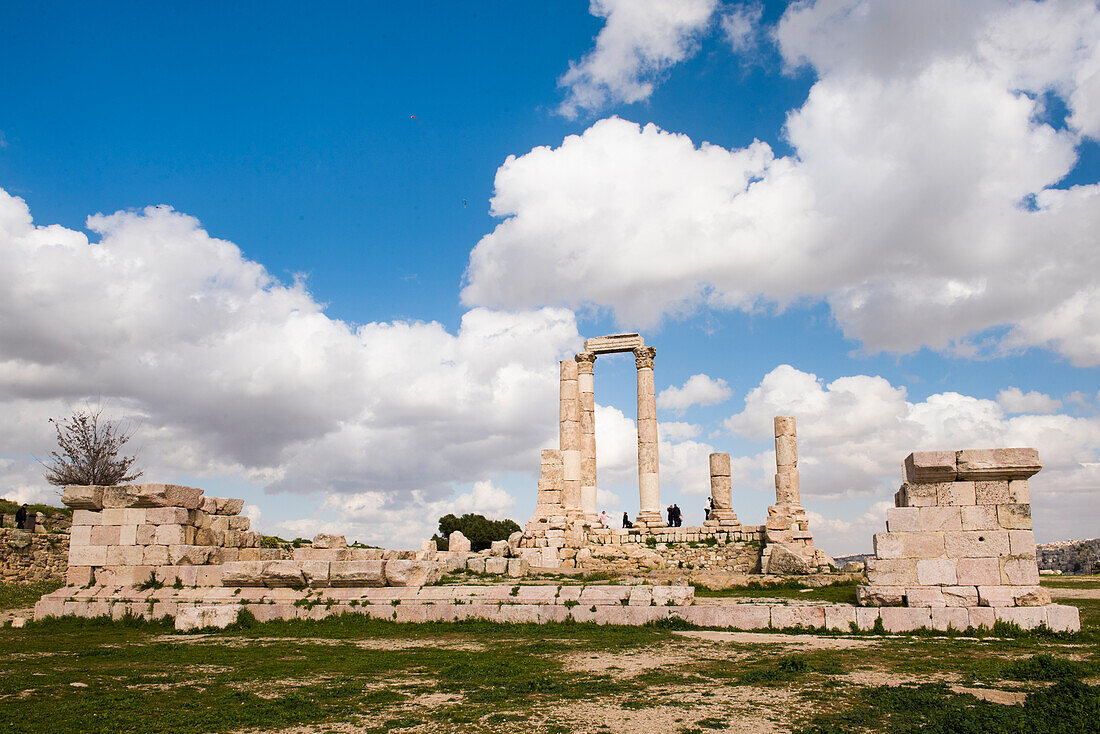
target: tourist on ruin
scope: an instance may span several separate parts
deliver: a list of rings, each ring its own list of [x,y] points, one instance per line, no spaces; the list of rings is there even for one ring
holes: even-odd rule
[[[602,528],[610,528],[610,518],[605,509],[600,514],[598,518],[600,524]]]
[[[622,524],[622,528],[626,529],[634,527],[632,523],[629,518],[628,512],[624,511],[623,515]]]
[[[673,505],[669,505],[666,509],[668,518],[667,523],[668,527],[674,527],[675,519],[675,511]]]
[[[27,505],[24,503],[17,511],[15,516],[17,529],[24,529],[27,517]]]
[[[674,527],[680,527],[682,524],[682,512],[677,503],[672,506],[673,512],[673,517]]]
[[[712,496],[708,498],[708,505],[704,508],[705,516],[705,521],[709,519],[711,513],[714,508],[714,501]]]

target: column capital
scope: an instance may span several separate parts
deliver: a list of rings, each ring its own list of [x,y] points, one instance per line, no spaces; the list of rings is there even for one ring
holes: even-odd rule
[[[646,346],[633,349],[633,353],[635,357],[637,369],[654,369],[654,360],[656,353],[656,348],[651,346]]]
[[[594,352],[582,352],[575,355],[575,360],[579,368],[582,365],[587,365],[590,370],[591,367],[596,360],[597,356]]]

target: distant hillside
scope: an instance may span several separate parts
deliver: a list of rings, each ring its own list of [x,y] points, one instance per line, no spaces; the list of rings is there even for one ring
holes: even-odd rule
[[[1037,559],[1040,570],[1055,570],[1067,574],[1089,574],[1100,573],[1100,538],[1093,539],[1060,541],[1037,545]]]

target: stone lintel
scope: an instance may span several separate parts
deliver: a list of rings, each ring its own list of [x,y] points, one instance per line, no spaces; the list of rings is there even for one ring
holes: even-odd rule
[[[585,340],[584,345],[584,351],[598,355],[603,354],[629,352],[644,346],[644,340],[637,332],[627,334],[619,334],[596,337]]]

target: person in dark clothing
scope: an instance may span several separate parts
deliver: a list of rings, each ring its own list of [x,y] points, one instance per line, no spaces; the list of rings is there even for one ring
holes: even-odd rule
[[[710,515],[714,508],[713,497],[708,497],[708,505],[704,508],[705,512],[705,520],[709,520]]]
[[[680,527],[682,524],[682,512],[676,503],[673,506],[673,518],[675,527]]]
[[[23,504],[16,512],[16,527],[19,529],[24,529],[27,517],[27,505]]]
[[[622,525],[623,528],[633,528],[633,523],[630,521],[628,513],[625,510],[623,514]]]
[[[667,524],[670,528],[674,526],[675,515],[674,506],[671,505],[666,508],[668,517]]]

